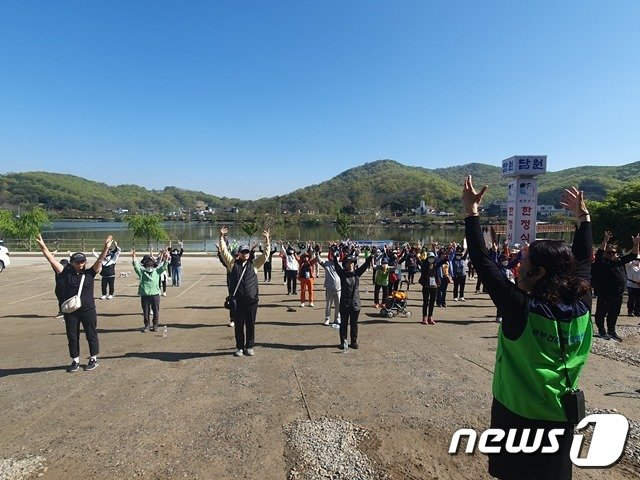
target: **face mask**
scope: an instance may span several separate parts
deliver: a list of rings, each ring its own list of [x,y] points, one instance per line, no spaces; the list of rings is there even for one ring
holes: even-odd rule
[[[145,271],[150,273],[154,271],[155,269],[152,267],[145,267]]]
[[[509,262],[507,261],[501,261],[500,263],[501,265],[506,267],[507,265],[508,267]]]
[[[436,261],[435,260],[434,258],[428,258],[428,263],[432,264]]]

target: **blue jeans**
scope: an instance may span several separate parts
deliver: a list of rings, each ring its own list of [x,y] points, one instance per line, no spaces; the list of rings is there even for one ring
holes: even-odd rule
[[[181,275],[181,266],[173,266],[172,269],[171,275],[172,283],[173,286],[178,286],[180,285]]]

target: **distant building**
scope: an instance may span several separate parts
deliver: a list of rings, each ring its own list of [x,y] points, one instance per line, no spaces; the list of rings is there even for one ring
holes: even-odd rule
[[[424,200],[421,200],[420,203],[419,207],[412,209],[412,212],[422,215],[429,214],[435,214],[435,208],[432,207],[427,205],[426,204]]]

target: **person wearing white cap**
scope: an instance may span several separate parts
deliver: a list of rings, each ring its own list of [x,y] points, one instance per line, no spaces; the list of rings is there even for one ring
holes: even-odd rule
[[[102,263],[113,242],[113,238],[110,234],[105,240],[103,250],[92,267],[86,269],[86,256],[79,252],[72,254],[66,267],[56,260],[47,247],[40,234],[36,240],[42,252],[54,270],[63,277],[64,297],[68,299],[79,295],[81,305],[77,310],[64,314],[69,350],[72,362],[66,371],[71,373],[79,369],[79,346],[80,324],[82,324],[89,346],[90,358],[85,368],[86,371],[93,370],[98,365],[97,356],[99,352],[99,345],[97,329],[97,316],[94,297],[94,278],[102,270]]]
[[[435,324],[433,317],[434,307],[438,290],[440,286],[440,280],[438,274],[438,269],[444,260],[438,261],[434,252],[429,251],[425,260],[421,262],[421,275],[418,282],[422,285],[423,300],[422,311],[422,324]]]

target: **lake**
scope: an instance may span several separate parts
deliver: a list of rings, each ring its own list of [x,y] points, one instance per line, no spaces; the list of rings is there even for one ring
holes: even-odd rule
[[[120,247],[127,252],[133,245],[133,236],[126,228],[126,224],[122,222],[78,221],[54,221],[49,229],[43,230],[43,236],[51,249],[55,248],[53,242],[57,241],[57,248],[62,251],[69,250],[74,251],[78,250],[89,251],[93,248],[99,250],[105,237],[110,234],[117,240]],[[431,228],[421,226],[377,225],[367,231],[367,227],[352,227],[352,238],[359,240],[391,240],[399,242],[422,243],[436,241],[441,244],[453,241],[461,242],[465,232],[462,226]],[[178,240],[183,239],[185,251],[198,252],[215,252],[219,236],[219,230],[224,225],[201,222],[165,222],[163,226],[175,244]],[[339,236],[333,226],[292,226],[285,232],[272,232],[272,241],[315,241],[325,243],[336,240]],[[249,243],[247,236],[238,224],[228,224],[230,241],[237,240],[239,244]],[[136,239],[137,249],[146,249],[144,242]],[[151,242],[155,252],[165,244]],[[544,238],[562,238],[562,234],[549,234]],[[260,242],[262,238],[253,237],[252,242]],[[564,234],[567,240],[571,240],[569,234]]]

